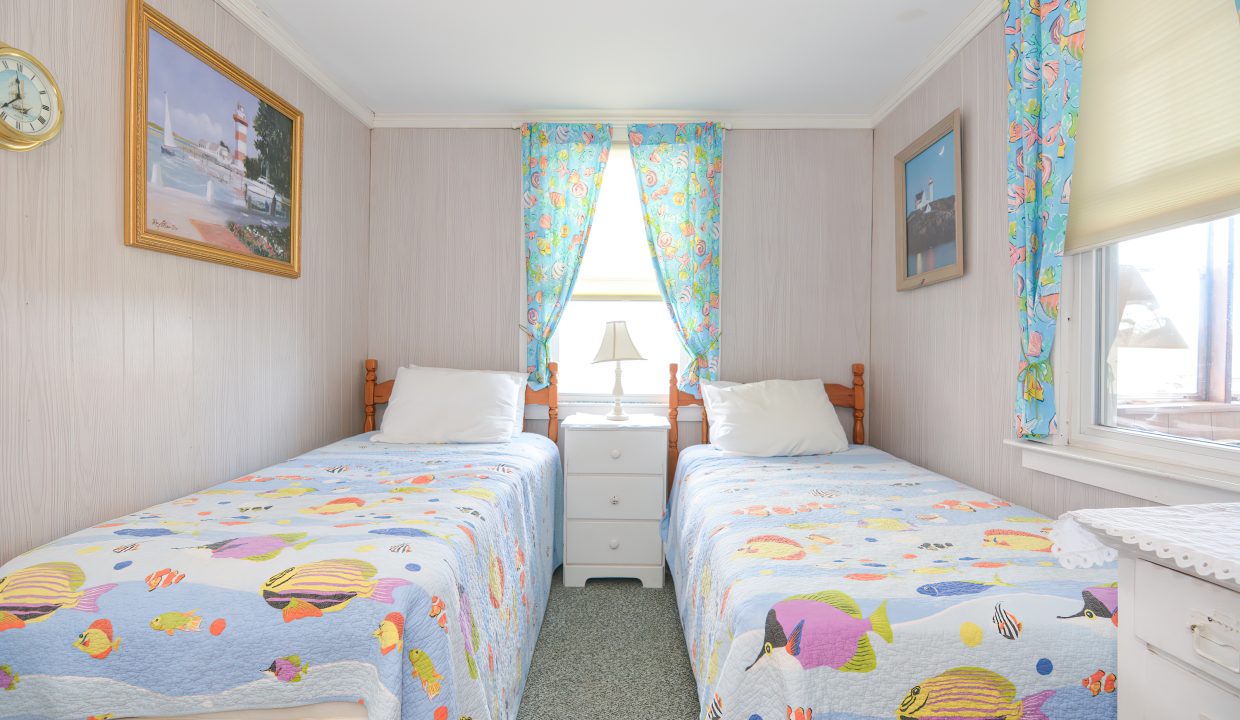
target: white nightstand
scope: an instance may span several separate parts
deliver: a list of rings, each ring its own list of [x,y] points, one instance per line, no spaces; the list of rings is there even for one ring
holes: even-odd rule
[[[565,586],[580,587],[593,577],[633,577],[641,580],[644,587],[663,587],[664,559],[660,525],[665,503],[668,420],[654,415],[631,415],[627,421],[610,421],[601,415],[575,414],[561,422],[565,451],[565,561],[563,579]]]

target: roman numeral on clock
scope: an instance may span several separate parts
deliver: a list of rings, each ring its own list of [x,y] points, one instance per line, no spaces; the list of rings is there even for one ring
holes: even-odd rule
[[[50,109],[51,109],[49,105],[43,105],[42,108],[42,110],[46,111],[50,111]]]

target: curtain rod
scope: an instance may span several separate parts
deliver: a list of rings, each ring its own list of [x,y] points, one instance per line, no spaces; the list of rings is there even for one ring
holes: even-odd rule
[[[728,123],[716,123],[725,131],[729,131],[733,129],[732,124]],[[514,123],[509,127],[513,130],[519,130],[524,123]],[[616,126],[634,124],[645,124],[643,123],[608,123]],[[678,124],[680,123],[665,123],[663,124]],[[555,122],[554,120],[549,122]]]

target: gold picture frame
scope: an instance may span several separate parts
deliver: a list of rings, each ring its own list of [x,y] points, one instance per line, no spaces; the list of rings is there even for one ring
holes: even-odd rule
[[[128,44],[126,106],[125,244],[292,278],[300,276],[300,237],[303,113],[175,23],[140,0],[129,0],[127,19]],[[147,117],[153,106],[159,110],[156,118]]]
[[[964,274],[965,251],[963,223],[961,143],[961,112],[957,109],[934,125],[895,158],[895,183],[897,290],[904,291],[960,277]],[[939,190],[936,195],[936,177]]]

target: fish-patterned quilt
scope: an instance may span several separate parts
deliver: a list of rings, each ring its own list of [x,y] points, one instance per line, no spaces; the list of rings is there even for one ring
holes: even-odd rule
[[[17,557],[0,568],[0,718],[73,718],[167,715],[298,706],[333,701],[364,703],[371,720],[498,720],[515,717],[558,556],[554,543],[556,493],[561,480],[558,450],[546,437],[524,433],[503,444],[405,445],[370,443],[367,434],[353,437],[180,499],[92,527]]]
[[[1117,575],[1114,567],[1072,571],[1059,566],[1050,555],[1050,519],[863,445],[829,456],[745,458],[698,445],[682,452],[664,533],[683,626],[698,686],[703,717],[712,720],[855,720],[875,718],[917,720],[1088,720],[1116,718]]]

